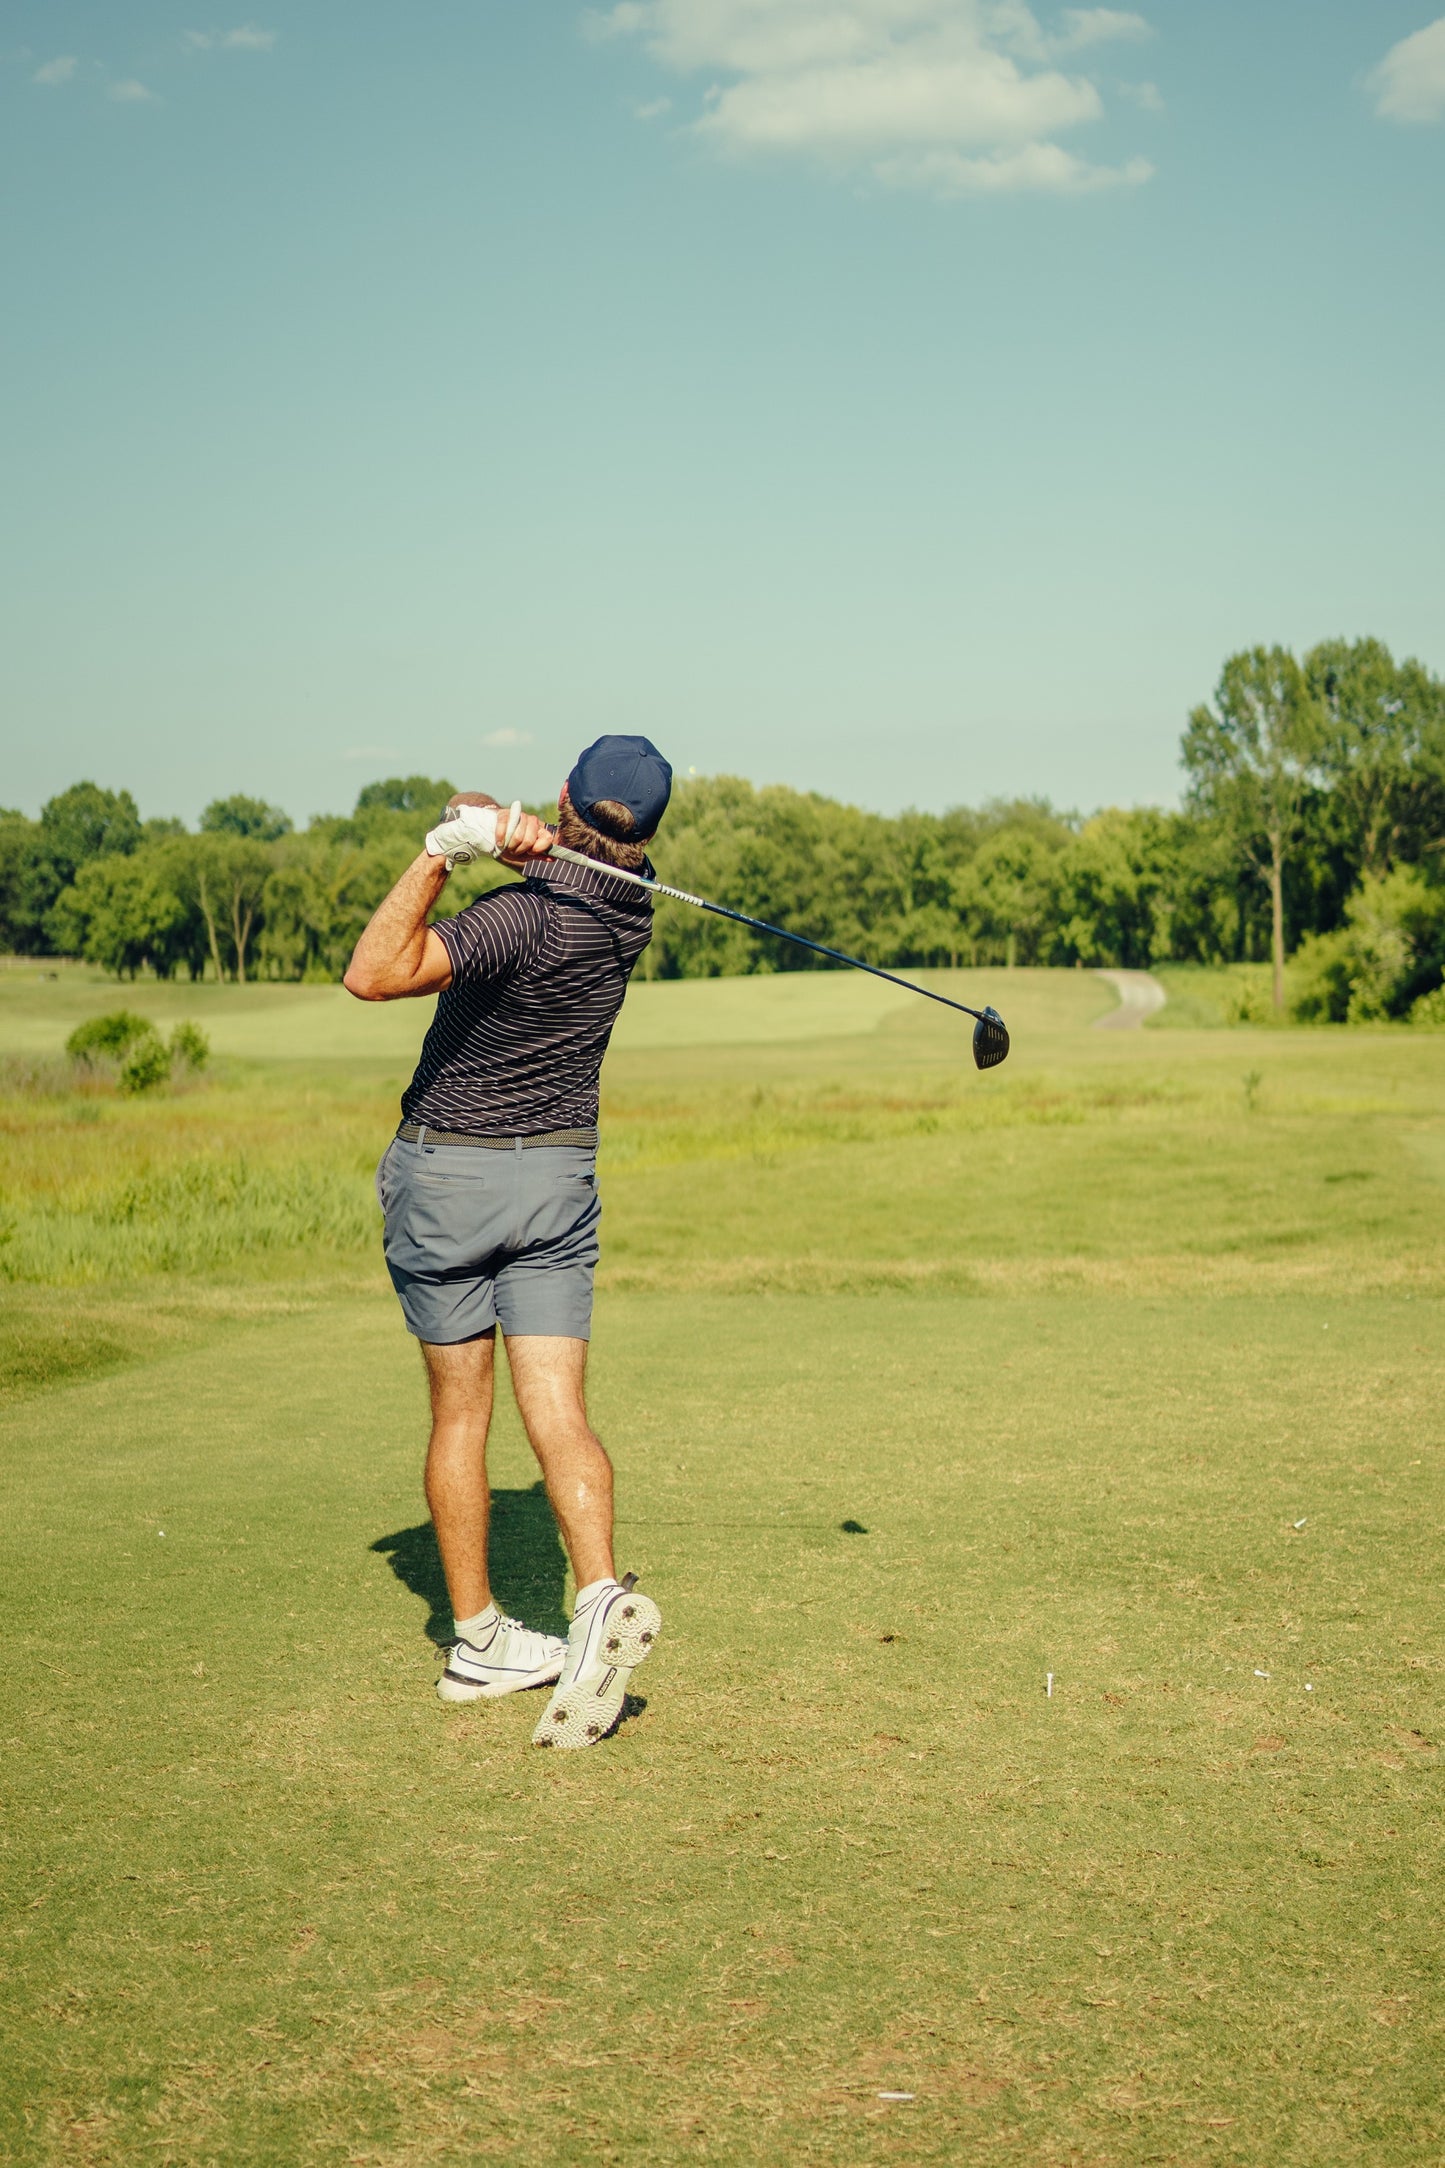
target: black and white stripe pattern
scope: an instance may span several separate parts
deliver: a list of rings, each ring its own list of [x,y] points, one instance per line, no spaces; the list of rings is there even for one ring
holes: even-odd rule
[[[406,1120],[473,1134],[532,1134],[555,1129],[592,1127],[597,1121],[599,1071],[632,969],[651,937],[652,904],[645,893],[607,878],[604,870],[548,860],[546,872],[484,896],[435,928],[452,958],[453,984],[441,997],[401,1110]]]

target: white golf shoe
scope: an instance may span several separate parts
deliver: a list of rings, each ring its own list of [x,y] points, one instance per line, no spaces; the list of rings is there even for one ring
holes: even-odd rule
[[[604,1586],[571,1624],[564,1666],[554,1692],[534,1732],[532,1744],[545,1747],[581,1748],[595,1744],[611,1730],[622,1710],[631,1673],[650,1654],[661,1629],[661,1615],[654,1601],[636,1592],[633,1574]]]
[[[492,1626],[482,1629],[478,1640],[459,1639],[447,1652],[447,1665],[437,1683],[437,1694],[446,1702],[461,1703],[483,1698],[494,1698],[554,1682],[561,1674],[569,1645],[557,1637],[526,1629],[519,1621],[498,1614]]]

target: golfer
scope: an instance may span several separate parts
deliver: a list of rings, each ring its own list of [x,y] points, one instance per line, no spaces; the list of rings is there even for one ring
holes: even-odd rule
[[[469,1701],[554,1684],[533,1743],[580,1749],[602,1739],[620,1716],[630,1672],[649,1652],[662,1623],[656,1604],[614,1576],[612,1464],[587,1419],[584,1390],[600,1212],[595,1173],[600,1065],[633,968],[652,936],[650,898],[600,870],[607,865],[650,872],[645,853],[670,798],[671,767],[645,737],[603,736],[579,757],[560,793],[558,830],[482,795],[458,797],[363,931],[344,981],[364,1001],[439,995],[396,1133],[378,1168],[386,1261],[409,1331],[421,1342],[433,1412],[424,1483],[452,1605],[456,1638],[436,1690],[446,1702]],[[489,1590],[486,1462],[498,1325],[504,1335],[513,1388],[576,1579],[575,1611],[566,1643],[498,1613]],[[427,924],[453,866],[491,854],[526,875],[434,925]],[[547,857],[553,840],[596,861],[599,871]]]

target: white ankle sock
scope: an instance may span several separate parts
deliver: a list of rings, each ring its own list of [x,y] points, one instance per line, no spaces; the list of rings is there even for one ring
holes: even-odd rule
[[[578,1590],[574,1604],[574,1617],[581,1613],[605,1590],[619,1585],[614,1577],[609,1576],[589,1584],[584,1588]]]
[[[479,1641],[497,1622],[498,1614],[494,1603],[489,1603],[484,1610],[469,1619],[454,1619],[454,1630],[459,1639],[474,1642]]]

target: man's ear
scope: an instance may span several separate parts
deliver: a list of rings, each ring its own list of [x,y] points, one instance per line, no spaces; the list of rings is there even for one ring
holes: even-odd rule
[[[558,801],[559,808],[563,805],[569,802],[569,790],[567,781],[565,779],[558,792]]]

